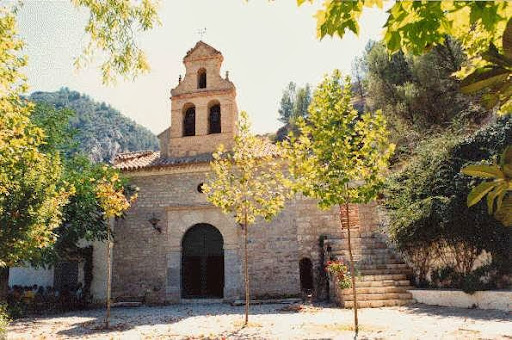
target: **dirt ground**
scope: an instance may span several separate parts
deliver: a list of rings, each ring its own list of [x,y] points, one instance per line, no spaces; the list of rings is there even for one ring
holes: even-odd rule
[[[225,304],[190,304],[153,307],[115,308],[112,313],[111,328],[107,330],[103,329],[104,310],[98,309],[44,317],[27,318],[15,321],[8,327],[8,339],[177,339],[354,339],[352,328],[353,311],[329,306],[279,305],[265,305],[251,306],[249,327],[242,328],[244,307],[240,306],[236,307]],[[512,313],[492,310],[462,309],[415,304],[405,307],[361,309],[359,314],[360,328],[359,339],[512,339]]]

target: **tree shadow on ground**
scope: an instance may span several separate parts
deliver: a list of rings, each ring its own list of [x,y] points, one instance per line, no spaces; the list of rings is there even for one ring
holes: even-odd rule
[[[512,322],[512,313],[499,310],[488,310],[472,308],[463,308],[453,307],[437,306],[421,304],[413,304],[401,308],[405,309],[408,313],[428,316],[447,317],[463,317],[474,320],[493,321],[499,321]]]
[[[149,307],[148,306],[136,307],[122,307],[112,309],[110,325],[110,329],[105,329],[104,324],[104,309],[98,309],[81,312],[67,313],[58,317],[76,317],[91,318],[93,319],[72,324],[70,328],[58,332],[57,334],[71,338],[94,334],[98,335],[119,332],[124,332],[142,326],[164,325],[169,326],[191,318],[205,316],[239,315],[241,320],[243,320],[244,306],[232,306],[225,304],[204,305],[196,304],[182,304],[178,305],[173,305]],[[254,316],[264,314],[291,314],[300,312],[303,305],[257,305],[251,306],[250,316]],[[240,332],[244,329],[241,325],[233,325],[233,329],[224,331],[223,337],[229,336],[240,338],[245,337]],[[306,308],[319,308],[311,306]]]

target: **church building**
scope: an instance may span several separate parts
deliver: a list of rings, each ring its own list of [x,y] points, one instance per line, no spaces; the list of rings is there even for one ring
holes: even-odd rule
[[[116,221],[113,257],[113,297],[118,300],[141,299],[148,303],[178,303],[194,299],[214,299],[228,302],[242,298],[244,293],[243,268],[243,237],[241,229],[232,216],[227,216],[207,201],[202,189],[213,153],[221,142],[227,150],[232,146],[238,115],[235,86],[227,75],[221,76],[223,56],[218,50],[200,40],[184,57],[185,75],[171,91],[171,126],[160,134],[160,152],[146,151],[119,154],[113,164],[139,188],[138,198],[123,218]],[[332,286],[323,270],[326,259],[337,258],[347,259],[346,230],[340,230],[338,210],[320,210],[314,200],[299,197],[288,202],[284,210],[270,223],[262,222],[249,227],[249,270],[252,298],[263,298],[299,296],[304,292],[311,292],[314,298],[321,299],[333,294]],[[388,246],[378,231],[381,219],[377,205],[351,205],[350,214],[355,257],[361,274],[361,287],[373,287],[359,303],[366,306],[397,305],[409,302],[407,267]],[[348,307],[351,299],[343,294],[337,298]]]

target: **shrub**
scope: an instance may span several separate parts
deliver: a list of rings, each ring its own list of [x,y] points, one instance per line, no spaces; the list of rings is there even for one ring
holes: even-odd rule
[[[340,289],[344,289],[352,287],[352,277],[347,266],[343,262],[334,260],[332,261],[328,261],[325,269],[330,275],[334,277]]]
[[[0,304],[0,340],[3,340],[7,338],[7,327],[8,325],[10,320],[7,311],[7,306],[4,304]]]
[[[474,179],[464,175],[460,171],[466,164],[483,160],[490,160],[501,152],[507,145],[512,144],[512,117],[508,116],[501,119],[469,136],[447,133],[422,143],[416,150],[414,155],[402,169],[391,176],[386,185],[386,204],[390,214],[389,236],[396,248],[402,252],[414,270],[417,283],[421,285],[432,284],[430,276],[436,269],[449,267],[462,278],[452,282],[460,289],[463,281],[468,290],[477,285],[480,278],[474,278],[479,272],[473,273],[475,262],[484,250],[492,256],[491,266],[500,276],[512,271],[512,255],[510,251],[512,244],[512,228],[506,228],[488,214],[484,201],[470,208],[466,204],[467,196],[474,185]]]

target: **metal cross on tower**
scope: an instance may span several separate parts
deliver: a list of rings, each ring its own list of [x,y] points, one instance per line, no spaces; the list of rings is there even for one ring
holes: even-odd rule
[[[197,33],[199,34],[200,38],[200,40],[204,40],[203,39],[206,34],[206,30],[207,31],[206,27],[204,28],[198,29]]]

